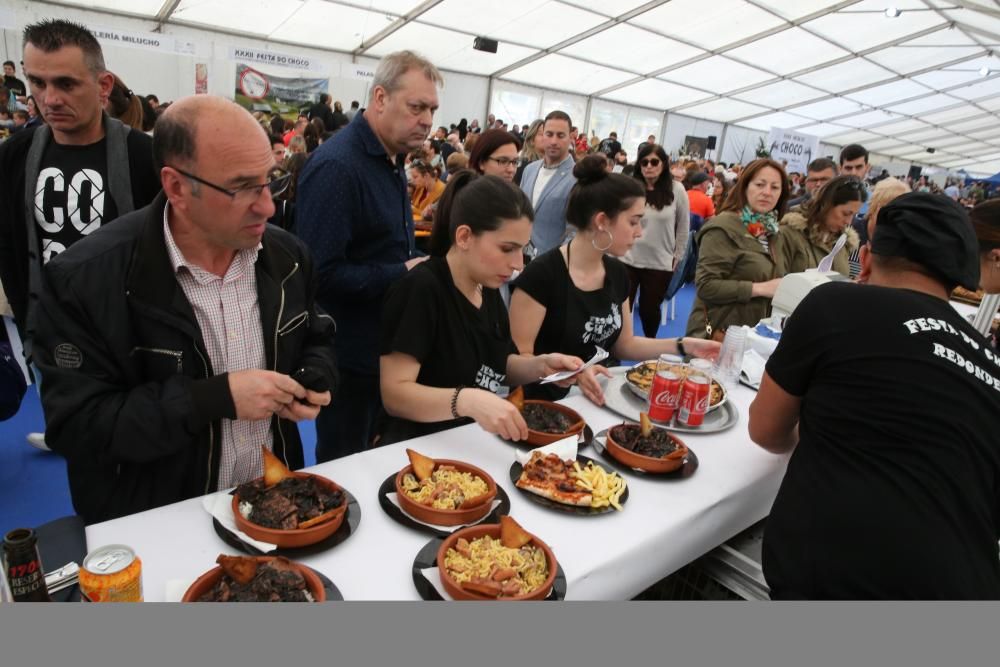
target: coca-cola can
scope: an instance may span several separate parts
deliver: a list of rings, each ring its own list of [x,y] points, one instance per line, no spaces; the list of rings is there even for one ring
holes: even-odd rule
[[[665,423],[671,420],[678,406],[679,394],[681,390],[681,376],[671,370],[659,370],[654,377],[649,393],[649,400],[648,415],[651,420]]]
[[[700,374],[691,374],[684,382],[682,387],[678,415],[678,423],[690,427],[701,426],[708,408],[711,392],[710,379]]]

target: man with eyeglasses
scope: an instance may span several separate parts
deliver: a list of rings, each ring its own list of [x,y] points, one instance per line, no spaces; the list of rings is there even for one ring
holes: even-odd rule
[[[805,191],[802,196],[789,201],[789,212],[796,211],[804,204],[824,185],[838,175],[838,170],[836,164],[830,158],[822,157],[814,160],[808,164],[805,182]]]
[[[275,210],[272,198],[288,186],[288,175],[277,168],[267,134],[247,111],[223,98],[199,95],[174,102],[158,121],[152,151],[164,190],[152,203],[89,236],[45,266],[49,288],[39,305],[36,357],[44,377],[42,397],[51,449],[65,456],[74,508],[90,524],[235,486],[262,475],[262,450],[270,450],[292,470],[305,463],[296,422],[314,418],[336,390],[332,319],[315,305],[316,279],[310,255],[301,240],[266,222]]]
[[[150,138],[103,113],[103,103],[112,89],[115,77],[107,71],[101,47],[92,33],[79,24],[58,20],[48,20],[26,26],[23,32],[23,68],[34,99],[45,124],[23,128],[0,146],[0,173],[6,181],[0,191],[0,277],[12,307],[27,359],[31,360],[37,297],[45,290],[43,264],[118,217],[150,203],[160,188],[152,163]],[[43,433],[31,433],[27,440],[38,449],[48,449]]]
[[[321,462],[359,452],[371,445],[375,421],[381,409],[378,342],[380,338],[382,300],[390,284],[427,257],[418,257],[414,246],[414,225],[404,163],[405,154],[420,148],[430,132],[443,78],[433,64],[410,50],[387,55],[377,66],[366,110],[314,152],[301,173],[296,192],[296,231],[310,248],[316,260],[319,283],[317,301],[337,320],[337,350],[343,387],[338,400],[317,418],[317,460]]]

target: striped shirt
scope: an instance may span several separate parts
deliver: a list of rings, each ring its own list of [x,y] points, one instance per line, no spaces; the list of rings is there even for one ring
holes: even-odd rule
[[[164,208],[163,225],[167,251],[177,280],[195,314],[215,374],[250,369],[266,369],[266,360],[254,265],[261,246],[237,252],[224,277],[220,277],[188,261],[175,242],[168,221],[169,202]],[[262,473],[261,445],[273,449],[272,419],[254,420],[235,420],[223,418],[221,422],[221,458],[217,489],[225,489],[259,477]]]

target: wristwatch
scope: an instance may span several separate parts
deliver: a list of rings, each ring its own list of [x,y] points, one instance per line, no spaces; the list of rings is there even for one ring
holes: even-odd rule
[[[683,337],[678,337],[676,340],[676,344],[679,355],[683,356],[687,356],[684,348],[683,341]]]

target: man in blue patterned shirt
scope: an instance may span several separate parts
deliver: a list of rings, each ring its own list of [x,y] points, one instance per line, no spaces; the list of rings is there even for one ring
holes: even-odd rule
[[[318,463],[361,451],[370,444],[374,422],[380,408],[378,346],[382,300],[389,284],[425,258],[415,257],[413,223],[404,164],[404,154],[421,147],[432,129],[433,115],[438,107],[438,88],[444,81],[433,64],[410,50],[388,55],[378,64],[367,107],[329,141],[319,147],[303,169],[298,186],[295,229],[314,254],[319,281],[318,302],[337,322],[335,345],[342,379],[338,396],[316,419]]]

